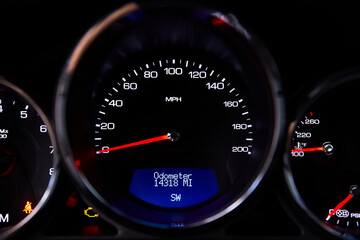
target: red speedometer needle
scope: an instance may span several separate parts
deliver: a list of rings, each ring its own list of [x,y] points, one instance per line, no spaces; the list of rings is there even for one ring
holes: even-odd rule
[[[315,147],[313,148],[308,148],[296,149],[292,149],[291,152],[305,152],[320,151],[324,151],[324,147]]]
[[[118,146],[106,149],[100,150],[95,153],[99,154],[101,153],[108,152],[118,150],[131,147],[142,145],[155,142],[166,140],[170,140],[171,134],[167,134],[165,135],[156,137],[148,139],[135,142]]]

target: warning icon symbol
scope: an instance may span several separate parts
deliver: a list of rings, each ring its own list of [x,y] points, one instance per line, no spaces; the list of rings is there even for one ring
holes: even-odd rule
[[[30,214],[33,210],[31,205],[32,203],[28,201],[27,202],[23,211],[27,214]]]

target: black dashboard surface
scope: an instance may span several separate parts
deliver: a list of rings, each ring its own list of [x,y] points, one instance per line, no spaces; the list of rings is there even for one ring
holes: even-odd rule
[[[255,193],[241,206],[215,222],[187,231],[162,231],[124,223],[115,223],[106,218],[89,218],[83,214],[89,206],[77,191],[65,169],[61,169],[61,174],[55,193],[45,210],[14,237],[20,239],[28,238],[41,239],[114,239],[141,238],[235,239],[328,239],[332,236],[310,222],[292,200],[286,186],[283,171],[283,152],[285,148],[285,135],[291,121],[295,118],[296,112],[309,92],[324,79],[332,75],[350,69],[355,69],[360,66],[360,17],[354,6],[325,5],[312,3],[289,3],[284,5],[269,2],[225,1],[216,2],[200,1],[196,3],[226,13],[232,13],[265,44],[274,59],[279,70],[285,105],[283,116],[285,120],[283,146],[279,146],[274,165]],[[120,1],[101,1],[77,3],[43,2],[0,2],[0,74],[29,94],[53,122],[54,113],[54,97],[58,80],[65,64],[74,47],[86,31],[97,21],[125,3]]]

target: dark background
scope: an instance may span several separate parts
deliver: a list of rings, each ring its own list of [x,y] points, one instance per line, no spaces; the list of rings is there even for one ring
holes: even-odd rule
[[[318,3],[291,2],[292,4],[267,3],[259,1],[249,3],[245,1],[198,1],[198,3],[217,9],[225,13],[232,13],[263,42],[272,55],[279,69],[286,106],[286,120],[287,124],[292,120],[306,94],[322,80],[336,73],[360,66],[360,15],[354,5],[325,5]],[[95,23],[107,14],[122,5],[124,1],[52,2],[26,2],[14,1],[10,2],[1,1],[0,6],[0,75],[20,87],[32,97],[52,120],[54,95],[58,78],[66,61],[72,50],[83,34]],[[266,178],[259,191],[247,201],[246,207],[239,208],[224,218],[204,228],[199,229],[184,237],[198,237],[256,239],[329,239],[328,235],[315,227],[308,221],[294,205],[288,195],[282,175],[282,157],[280,153],[271,175]],[[45,219],[40,219],[38,223],[27,232],[27,236],[40,235],[35,238],[56,239],[66,236],[70,239],[83,235],[98,235],[97,228],[101,234],[116,237],[116,227],[103,220],[91,221],[80,216],[84,204],[69,180],[64,170],[61,185],[58,190],[58,200],[53,200],[54,211],[49,212]],[[126,236],[142,237],[142,229],[130,227],[131,231],[122,229]],[[73,208],[66,204],[69,195],[75,195],[79,202],[77,206]],[[164,236],[156,231],[146,231],[145,236]]]

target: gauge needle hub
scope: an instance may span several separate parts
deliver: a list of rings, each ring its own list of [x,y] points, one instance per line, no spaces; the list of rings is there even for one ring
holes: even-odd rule
[[[334,150],[334,146],[329,142],[325,142],[321,147],[305,148],[292,149],[291,152],[310,152],[321,151],[325,153],[326,155],[330,155],[332,154]]]
[[[169,139],[171,135],[169,132],[168,134],[152,138],[138,141],[136,142],[131,143],[118,146],[106,149],[100,150],[96,152],[98,154],[106,152],[106,153],[112,151],[128,148],[132,147],[146,144],[156,142],[165,140],[169,140]]]

